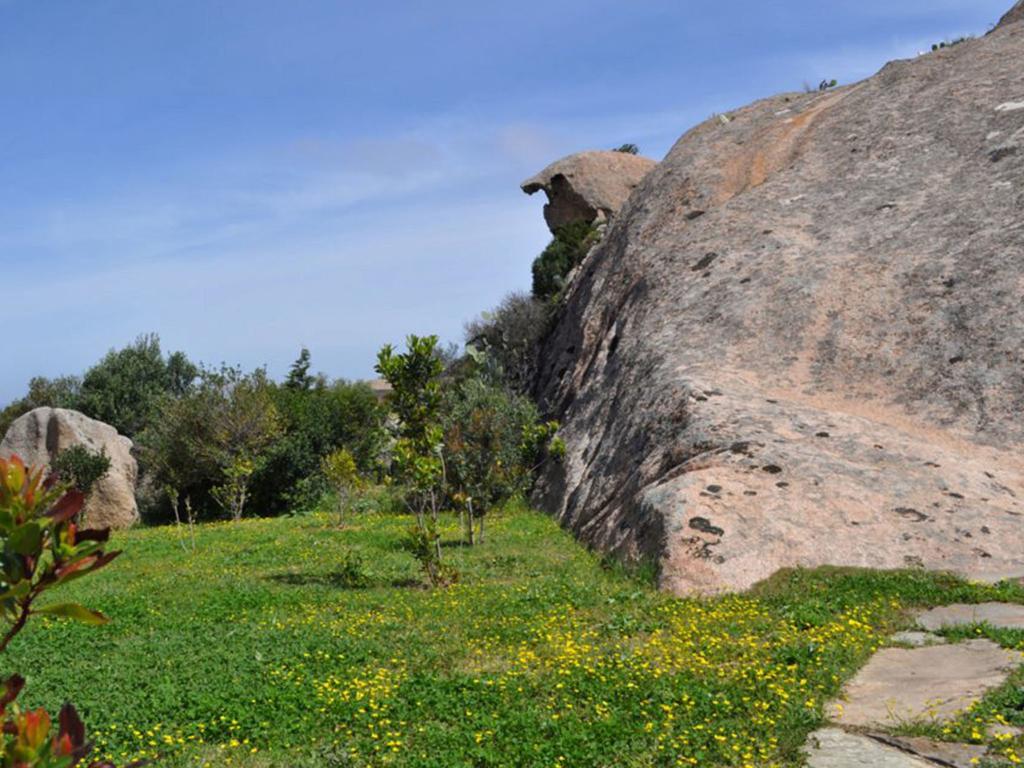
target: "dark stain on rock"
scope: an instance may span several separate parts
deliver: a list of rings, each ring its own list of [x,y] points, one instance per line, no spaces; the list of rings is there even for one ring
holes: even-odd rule
[[[707,518],[701,517],[695,517],[689,520],[689,527],[700,532],[720,537],[724,535],[724,529],[713,525]]]
[[[913,508],[905,507],[897,507],[894,511],[901,516],[910,519],[914,522],[922,522],[930,519],[927,515]]]
[[[716,484],[707,485],[706,489],[709,493],[713,494],[717,494],[721,492],[722,488],[721,486]]]
[[[772,474],[778,474],[782,472],[782,468],[777,465],[771,464],[762,467],[761,469],[765,472]]]
[[[1017,154],[1019,148],[1016,146],[1009,146],[1005,147],[1000,147],[993,150],[989,155],[989,159],[994,163],[999,162],[1005,158],[1013,156]]]
[[[694,265],[691,269],[693,272],[701,271],[707,268],[718,258],[718,254],[714,252],[709,252]]]

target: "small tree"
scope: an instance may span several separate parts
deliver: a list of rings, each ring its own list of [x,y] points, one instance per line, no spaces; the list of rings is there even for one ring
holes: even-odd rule
[[[176,516],[180,520],[176,500],[183,497],[189,507],[194,493],[211,498],[235,520],[244,516],[253,476],[264,463],[269,448],[282,433],[280,419],[272,398],[269,383],[262,369],[246,375],[238,368],[224,366],[218,370],[203,370],[198,383],[189,394],[180,398],[164,397],[159,405],[159,416],[141,438],[145,456],[160,486],[167,488]]]
[[[315,382],[315,378],[309,374],[311,363],[311,354],[308,348],[303,347],[300,352],[299,356],[292,365],[284,385],[286,388],[294,390],[307,390],[311,388]]]
[[[211,440],[206,449],[221,469],[223,482],[213,489],[214,498],[236,521],[243,517],[252,476],[264,459],[266,451],[282,431],[279,417],[270,394],[265,371],[259,369],[248,375],[242,373],[240,369],[224,366],[217,372],[205,372],[203,386],[211,407]]]
[[[631,143],[625,143],[617,147],[614,151],[616,152],[634,155],[638,155],[640,151],[638,145]]]
[[[398,437],[394,450],[395,473],[410,486],[407,501],[416,516],[417,528],[413,535],[416,540],[413,550],[418,556],[431,583],[436,585],[446,580],[439,531],[439,508],[444,486],[443,431],[440,424],[441,378],[444,364],[438,352],[436,336],[421,337],[409,335],[406,353],[398,353],[388,344],[378,354],[377,372],[387,380],[393,389],[389,403],[398,419]]]
[[[346,513],[351,502],[351,495],[365,488],[365,482],[360,475],[354,457],[348,449],[338,449],[322,459],[322,472],[336,494],[338,522],[339,527],[343,526]]]
[[[532,484],[535,472],[544,459],[557,427],[556,423],[541,426],[536,408],[531,401],[477,379],[469,379],[446,396],[444,403],[445,448],[450,486],[456,489],[452,499],[466,512],[466,537],[470,545],[484,539],[485,515],[489,509],[499,506],[515,496],[526,492]],[[479,523],[479,535],[474,529]]]
[[[61,481],[81,492],[85,496],[89,495],[95,483],[104,477],[110,469],[111,461],[105,450],[96,452],[81,444],[76,444],[59,453],[53,463],[52,470],[57,474]]]

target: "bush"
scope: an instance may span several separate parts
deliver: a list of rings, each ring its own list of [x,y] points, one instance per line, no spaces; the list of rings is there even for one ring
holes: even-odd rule
[[[612,151],[634,155],[638,155],[640,150],[636,144],[632,143],[624,143]]]
[[[53,462],[52,470],[61,480],[87,496],[96,482],[106,475],[110,468],[111,462],[105,451],[95,452],[83,445],[74,445],[60,453]]]
[[[242,517],[249,500],[253,477],[265,464],[268,449],[281,434],[281,421],[270,392],[271,385],[262,369],[246,375],[240,369],[224,366],[217,370],[203,370],[199,384],[183,397],[163,396],[152,426],[142,435],[143,455],[158,486],[165,489],[172,503],[178,498],[197,503],[198,510],[209,514],[209,501],[214,501],[235,520]]]
[[[494,365],[496,369],[490,378],[504,381],[514,391],[520,394],[530,393],[538,368],[539,350],[550,327],[551,311],[549,305],[523,293],[513,293],[506,296],[496,309],[467,324],[465,334],[467,347],[485,353],[487,362]]]
[[[363,557],[355,552],[345,552],[340,561],[335,576],[337,582],[342,586],[355,589],[361,589],[369,586],[370,581],[365,571]]]
[[[353,455],[346,449],[338,449],[322,459],[322,469],[324,477],[335,493],[337,505],[338,525],[343,526],[345,515],[349,508],[352,495],[360,490],[366,485],[359,473]]]
[[[567,276],[583,259],[599,239],[598,230],[590,223],[581,221],[566,225],[556,230],[552,241],[532,264],[532,292],[534,297],[541,300],[548,300],[558,295],[564,287]]]
[[[479,522],[479,538],[483,539],[485,514],[490,509],[501,505],[517,495],[526,493],[532,484],[536,467],[543,459],[546,442],[553,438],[557,426],[540,425],[537,409],[531,401],[477,379],[471,379],[447,393],[442,407],[447,475],[452,501],[465,512],[467,543],[475,543],[475,525]]]
[[[360,474],[367,478],[376,473],[384,440],[384,412],[368,385],[339,382],[329,386],[318,384],[309,389],[272,386],[270,392],[282,423],[283,435],[268,448],[265,462],[253,478],[252,503],[265,514],[276,514],[290,510],[308,510],[315,507],[329,487],[322,473],[321,459],[341,447],[350,452]]]
[[[110,530],[77,530],[73,521],[83,507],[84,497],[79,491],[65,492],[48,481],[43,483],[43,469],[28,469],[17,456],[7,461],[0,459],[0,536],[4,555],[0,564],[0,579],[4,583],[0,601],[9,628],[0,641],[0,651],[6,650],[12,640],[25,626],[30,616],[39,614],[71,619],[94,625],[106,623],[106,616],[74,603],[53,603],[40,607],[35,603],[53,588],[103,568],[121,553],[103,551]],[[66,703],[60,712],[58,729],[54,735],[52,718],[43,708],[24,712],[14,704],[26,682],[23,677],[15,675],[6,680],[0,702],[3,736],[0,742],[0,763],[11,768],[73,768],[82,764],[93,750],[85,738],[85,729],[73,706]],[[94,761],[90,768],[113,768],[108,761]]]

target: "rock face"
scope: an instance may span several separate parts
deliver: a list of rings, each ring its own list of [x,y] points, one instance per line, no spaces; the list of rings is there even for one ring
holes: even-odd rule
[[[1001,20],[998,26],[1001,28],[1010,24],[1016,23],[1024,20],[1024,0],[1020,0]]]
[[[589,151],[571,155],[552,164],[521,185],[524,192],[531,194],[543,189],[549,201],[544,210],[545,219],[551,231],[577,221],[597,222],[606,221],[616,214],[638,184],[657,165],[653,160],[623,152],[609,151]]]
[[[601,549],[660,562],[662,585],[682,593],[744,589],[784,567],[831,565],[948,569],[981,579],[1024,574],[1024,85],[1024,45],[1024,23],[1005,22],[988,36],[912,60],[893,62],[865,82],[825,93],[782,95],[753,104],[690,130],[637,187],[571,285],[560,319],[542,351],[537,394],[546,412],[562,421],[568,456],[541,479],[538,500],[587,542]]]
[[[127,528],[139,521],[139,514],[134,493],[137,476],[137,464],[131,453],[132,441],[118,434],[113,427],[72,410],[48,408],[38,408],[22,416],[13,423],[0,445],[0,456],[7,457],[16,453],[29,465],[49,467],[54,458],[63,451],[75,445],[83,445],[94,451],[104,450],[111,461],[110,471],[94,485],[82,513],[85,523],[91,527]]]

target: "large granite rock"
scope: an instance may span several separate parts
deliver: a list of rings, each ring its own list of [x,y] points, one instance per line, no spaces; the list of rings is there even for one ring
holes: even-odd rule
[[[135,497],[135,486],[137,478],[137,464],[131,453],[132,442],[105,423],[92,419],[76,411],[43,407],[36,409],[22,416],[12,424],[0,445],[0,456],[7,457],[16,453],[29,465],[50,467],[54,458],[66,449],[76,445],[83,445],[94,451],[105,451],[111,461],[110,470],[92,488],[82,513],[83,519],[88,526],[100,528],[126,528],[138,522],[139,514]]]
[[[1024,0],[1019,0],[1009,12],[1003,16],[998,26],[1000,28],[1019,22],[1024,21]]]
[[[658,560],[664,586],[683,593],[744,589],[784,567],[822,565],[947,568],[980,579],[1024,574],[1024,216],[1024,66],[1024,24],[1005,22],[988,36],[912,60],[893,62],[864,82],[825,93],[779,95],[708,121],[686,134],[634,191],[570,287],[560,319],[542,351],[537,393],[547,413],[561,420],[569,452],[563,465],[548,469],[539,486],[538,499],[586,542],[628,557]]]
[[[619,210],[639,183],[656,165],[655,161],[628,153],[613,151],[589,151],[571,155],[553,163],[538,174],[524,182],[521,187],[528,195],[544,189],[549,201],[544,210],[545,220],[552,232],[565,225],[579,221],[600,223],[610,220]]]

